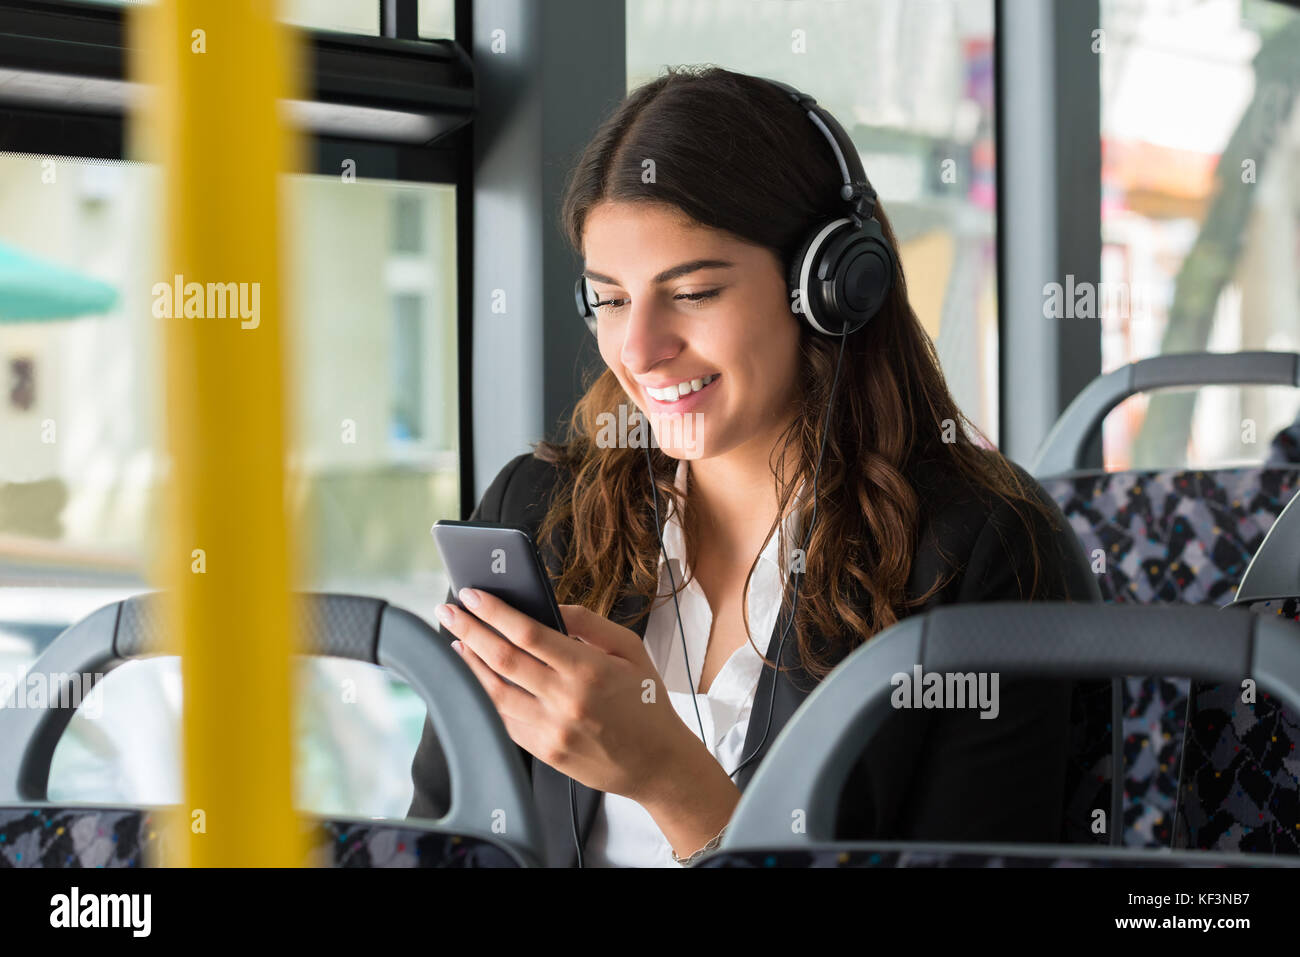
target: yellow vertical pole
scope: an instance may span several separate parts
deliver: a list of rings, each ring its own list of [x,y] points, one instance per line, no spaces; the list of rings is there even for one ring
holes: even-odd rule
[[[163,863],[176,866],[298,866],[304,859],[303,839],[293,810],[291,656],[294,649],[289,592],[295,574],[285,499],[285,258],[281,203],[285,172],[300,168],[296,142],[281,122],[280,103],[295,92],[298,75],[292,32],[278,24],[272,0],[164,0],[132,9],[132,75],[148,87],[139,144],[163,165],[166,230],[164,261],[152,289],[154,325],[164,340],[168,518],[155,568],[168,597],[168,631],[183,662],[183,811],[166,822]]]

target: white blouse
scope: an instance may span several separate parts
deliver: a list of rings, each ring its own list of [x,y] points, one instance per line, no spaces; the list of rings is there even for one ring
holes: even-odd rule
[[[748,640],[739,647],[717,673],[706,694],[691,695],[690,687],[698,687],[714,614],[700,585],[695,579],[679,592],[678,599],[691,672],[689,685],[663,553],[659,557],[660,594],[667,596],[652,607],[646,627],[645,645],[679,717],[697,737],[702,722],[706,743],[725,772],[732,773],[739,766],[763,659]],[[672,848],[648,812],[638,803],[619,794],[604,793],[582,855],[585,867],[680,867],[671,857]],[[797,507],[792,507],[785,521],[786,552],[783,567],[777,564],[779,535],[773,531],[752,574],[748,598],[749,625],[754,644],[766,652],[776,621],[793,550],[799,547]],[[664,548],[673,563],[673,579],[680,589],[686,570],[684,534],[670,500],[663,535]],[[680,461],[674,482],[684,493],[689,463],[684,459]]]

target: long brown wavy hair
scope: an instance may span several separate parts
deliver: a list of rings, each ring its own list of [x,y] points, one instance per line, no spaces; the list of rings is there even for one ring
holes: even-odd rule
[[[811,635],[854,647],[903,617],[950,581],[956,568],[921,595],[906,594],[924,515],[938,495],[962,479],[1007,501],[1029,528],[1025,511],[1036,510],[1051,523],[1051,515],[1028,491],[1008,462],[961,412],[948,391],[933,344],[909,304],[901,263],[886,303],[868,326],[847,339],[816,494],[816,517],[800,584],[795,633],[802,668],[820,680],[835,662]],[[603,201],[671,204],[699,222],[776,251],[787,270],[801,240],[815,224],[844,214],[839,168],[823,136],[787,96],[759,78],[714,67],[679,67],[633,90],[598,129],[569,175],[560,216],[569,241],[580,257],[587,212]],[[588,378],[561,443],[536,442],[534,455],[559,466],[561,478],[539,531],[539,539],[551,542],[562,527],[571,535],[555,588],[559,602],[586,605],[606,617],[626,587],[649,599],[656,598],[660,555],[645,448],[606,448],[596,443],[600,422],[631,401],[610,369],[597,367]],[[841,340],[819,334],[800,322],[801,371],[796,416],[772,452],[779,461],[797,463],[789,476],[772,469],[780,507],[769,537],[805,480],[810,488]],[[651,451],[661,519],[669,498],[680,516],[686,504],[674,481],[678,462],[656,446]],[[693,522],[685,522],[687,556],[699,555]],[[657,181],[644,183],[642,161],[654,157]],[[875,214],[891,244],[895,236],[879,204]],[[801,530],[809,528],[811,495],[800,512]],[[1032,596],[1038,588],[1039,557],[1034,552]],[[939,483],[921,481],[922,469],[943,476]],[[747,576],[742,605],[746,629],[749,583]]]

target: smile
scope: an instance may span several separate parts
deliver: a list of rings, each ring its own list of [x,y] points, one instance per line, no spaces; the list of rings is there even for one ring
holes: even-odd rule
[[[676,385],[663,388],[644,387],[647,394],[661,403],[670,404],[678,401],[683,397],[706,388],[721,375],[713,374],[705,377],[682,381]]]

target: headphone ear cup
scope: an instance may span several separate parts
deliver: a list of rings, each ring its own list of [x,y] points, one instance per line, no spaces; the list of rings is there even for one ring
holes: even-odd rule
[[[893,285],[896,260],[890,245],[885,240],[879,223],[871,218],[858,230],[848,229],[833,235],[825,245],[814,268],[824,268],[825,281],[818,285],[822,295],[817,304],[830,319],[822,323],[846,335],[861,329],[880,311]]]
[[[861,256],[866,230],[854,228],[852,219],[842,218],[822,223],[801,246],[792,266],[791,276],[794,288],[802,290],[799,297],[804,319],[819,333],[830,336],[847,335],[864,326],[874,313],[864,311],[871,301],[863,292],[870,292],[876,264],[876,256],[865,259]],[[877,304],[883,301],[883,295],[878,297]]]

